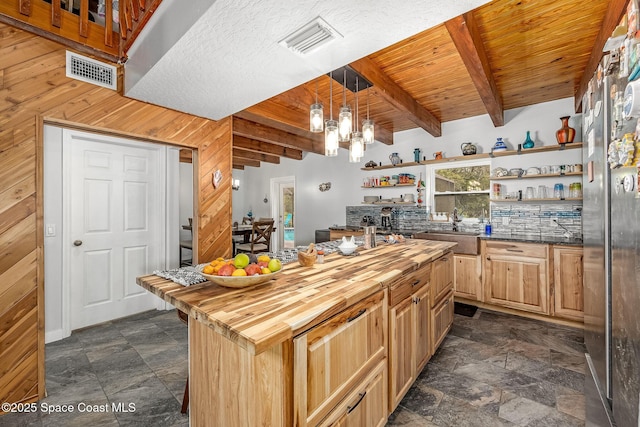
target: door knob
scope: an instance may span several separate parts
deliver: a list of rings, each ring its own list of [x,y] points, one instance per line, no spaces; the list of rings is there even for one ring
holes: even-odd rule
[[[74,246],[81,246],[83,242],[80,240],[75,240],[73,243]]]

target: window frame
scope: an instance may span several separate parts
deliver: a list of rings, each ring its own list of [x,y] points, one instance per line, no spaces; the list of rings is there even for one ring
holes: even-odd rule
[[[467,167],[482,166],[488,166],[489,170],[489,177],[491,172],[491,158],[484,158],[482,159],[460,160],[455,160],[447,162],[439,162],[426,165],[426,173],[425,186],[428,192],[427,207],[431,209],[431,214],[435,213],[435,198],[436,194],[435,187],[435,176],[436,170]],[[444,195],[448,194],[452,195],[473,194],[486,194],[489,202],[488,212],[490,210],[491,182],[487,190],[477,191],[464,191],[442,192],[438,192],[438,195]]]

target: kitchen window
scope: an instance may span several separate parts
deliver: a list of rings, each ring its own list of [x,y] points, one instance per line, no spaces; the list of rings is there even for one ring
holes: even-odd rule
[[[429,202],[432,214],[441,213],[451,214],[454,208],[458,208],[458,214],[465,218],[486,218],[489,212],[490,182],[490,159],[483,160],[457,161],[449,163],[439,163],[427,166],[427,181],[426,185],[429,190]]]

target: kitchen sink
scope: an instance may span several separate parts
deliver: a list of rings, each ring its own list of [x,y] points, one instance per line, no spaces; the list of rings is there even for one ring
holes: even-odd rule
[[[459,244],[452,250],[457,254],[461,254],[478,255],[480,252],[480,241],[479,237],[480,233],[474,232],[435,231],[426,231],[414,234],[414,238],[420,239],[455,242]]]

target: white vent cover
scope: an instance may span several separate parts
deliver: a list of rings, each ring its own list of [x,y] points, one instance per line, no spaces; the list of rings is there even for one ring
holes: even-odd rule
[[[110,89],[117,90],[117,70],[115,66],[97,61],[91,58],[83,56],[73,52],[66,51],[66,76],[75,79],[90,83]]]
[[[306,55],[337,38],[342,38],[342,35],[333,28],[325,21],[322,18],[318,17],[292,33],[278,43],[287,48],[300,55]]]

